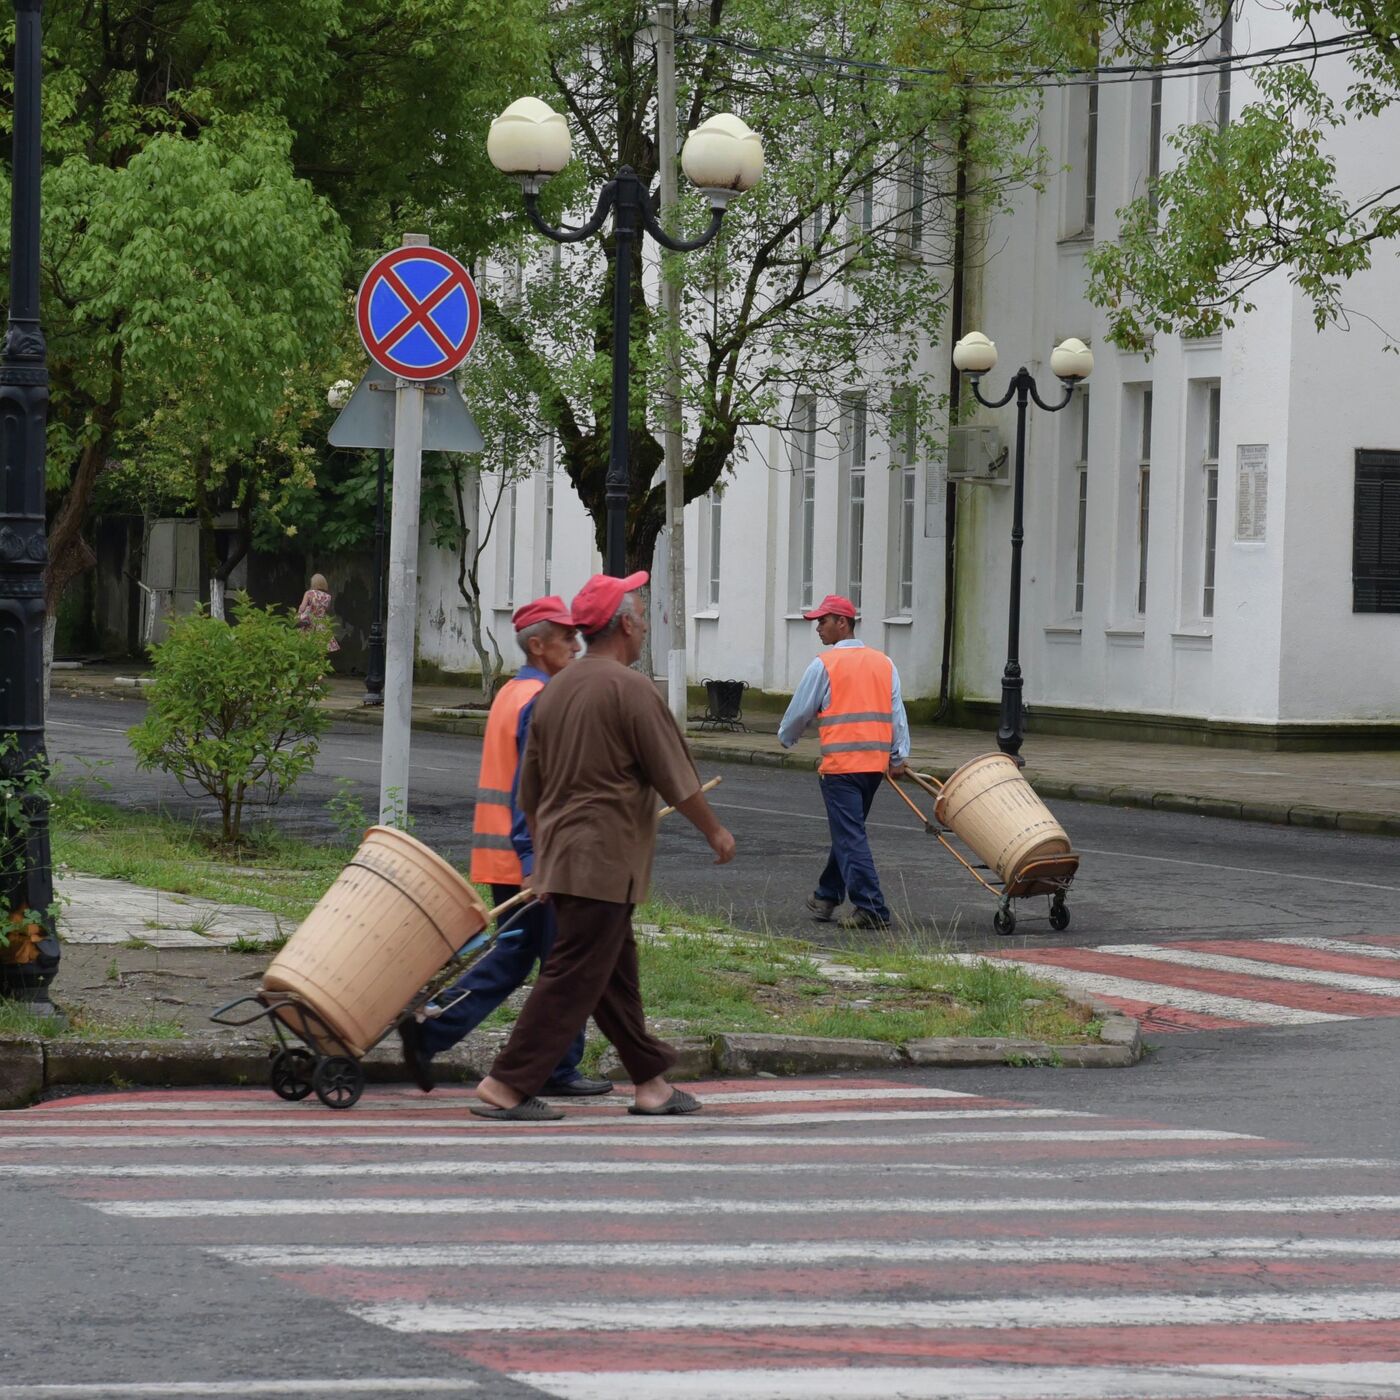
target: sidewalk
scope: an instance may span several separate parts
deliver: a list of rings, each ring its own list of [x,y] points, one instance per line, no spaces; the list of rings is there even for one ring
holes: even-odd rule
[[[1250,820],[1400,837],[1400,752],[1256,753],[1245,750],[1037,735],[1031,727],[1022,750],[1028,778],[1040,795]],[[809,736],[790,754],[777,743],[775,715],[759,714],[751,718],[752,733],[690,730],[691,747],[697,758],[815,770],[816,742]],[[942,778],[971,757],[996,749],[990,732],[923,726],[912,729],[913,766]],[[460,685],[421,684],[414,688],[414,728],[479,736],[485,719],[459,711],[481,703],[480,694]],[[134,696],[133,670],[104,664],[53,673],[54,693]],[[363,685],[358,678],[334,677],[327,706],[340,720],[379,725],[380,711],[362,705]]]

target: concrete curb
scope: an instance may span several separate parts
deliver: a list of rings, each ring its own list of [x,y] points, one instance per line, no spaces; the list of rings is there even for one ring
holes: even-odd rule
[[[929,1066],[946,1068],[1051,1065],[1066,1068],[1128,1067],[1142,1058],[1143,1044],[1138,1021],[1096,1002],[1087,1004],[1103,1022],[1099,1044],[1055,1046],[1023,1039],[930,1038],[899,1045],[882,1041],[741,1033],[673,1039],[680,1058],[670,1077],[676,1080],[698,1080],[717,1074],[732,1077],[784,1077]],[[167,1040],[83,1041],[26,1037],[0,1038],[0,1110],[21,1108],[45,1092],[61,1088],[135,1088],[266,1085],[271,1048],[268,1041],[245,1037],[209,1036]],[[484,1034],[436,1059],[440,1082],[478,1078],[487,1072],[505,1033]],[[390,1039],[374,1048],[363,1062],[370,1083],[405,1082],[397,1044]],[[613,1050],[605,1053],[599,1072],[615,1080],[627,1078]]]

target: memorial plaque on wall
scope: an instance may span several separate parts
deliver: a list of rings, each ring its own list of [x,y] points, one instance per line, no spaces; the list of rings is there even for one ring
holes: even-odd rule
[[[1266,538],[1268,451],[1268,444],[1238,444],[1237,449],[1236,526],[1235,541],[1250,542],[1262,541]]]

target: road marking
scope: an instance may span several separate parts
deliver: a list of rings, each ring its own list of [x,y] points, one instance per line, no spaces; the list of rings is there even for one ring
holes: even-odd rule
[[[1107,997],[1181,1009],[1235,1020],[1269,1025],[1282,1024],[1300,1025],[1356,1019],[1352,1016],[1328,1012],[1304,1010],[1265,1002],[1094,972],[1083,971],[1016,957],[992,957],[976,954],[952,954],[958,960],[970,963],[978,961],[1015,962],[1040,977]],[[1093,954],[1095,949],[1086,947],[1083,952]]]
[[[326,1380],[293,1378],[273,1380],[253,1380],[122,1383],[110,1381],[96,1384],[58,1383],[28,1385],[0,1385],[0,1400],[103,1400],[136,1397],[275,1396],[308,1395],[466,1394],[480,1389],[479,1383],[472,1380],[424,1377],[362,1379],[336,1378]]]
[[[464,770],[460,767],[448,767],[415,763],[410,763],[411,771],[440,773],[461,776]],[[348,761],[366,764],[378,767],[382,761],[378,758],[369,759],[346,754],[336,755],[337,761]]]
[[[1267,942],[1354,956],[1391,960],[1400,960],[1400,948],[1389,948],[1376,945],[1324,937],[1293,936],[1269,938]]]
[[[64,728],[77,729],[89,732],[104,732],[125,735],[129,732],[127,728],[104,726],[57,720],[50,718],[45,719],[45,728]]]
[[[1279,871],[1176,858],[1082,847],[1077,847],[1079,854],[1171,864],[1230,873],[1260,875],[1275,879],[1286,879],[1348,887],[1400,893],[1400,886],[1303,874],[1293,871]]]
[[[1177,965],[1291,982],[1338,988],[1392,998],[1400,998],[1400,972],[1393,978],[1375,977],[1294,966],[1286,964],[1159,945],[1125,945],[1097,945],[1091,950],[1096,953],[1136,957]]]
[[[342,1215],[518,1215],[591,1214],[600,1216],[779,1215],[905,1214],[937,1217],[973,1213],[1082,1214],[1106,1213],[1199,1214],[1352,1214],[1366,1212],[1400,1212],[1400,1194],[1267,1198],[1106,1201],[1091,1199],[994,1197],[965,1199],[875,1197],[750,1200],[697,1198],[667,1199],[622,1198],[569,1200],[528,1197],[457,1196],[227,1199],[187,1199],[88,1203],[105,1214],[126,1218],[170,1219]],[[1085,1171],[1092,1185],[1092,1168]]]
[[[828,1328],[1005,1330],[1048,1327],[1059,1329],[1365,1322],[1400,1321],[1400,1292],[1303,1292],[1287,1295],[1271,1292],[1232,1295],[1138,1294],[1065,1295],[1041,1298],[994,1298],[877,1302],[855,1298],[813,1302],[770,1298],[647,1300],[644,1306],[645,1326],[653,1332],[723,1329],[727,1331]],[[366,1321],[403,1333],[537,1332],[541,1331],[632,1332],[638,1318],[614,1301],[570,1303],[532,1301],[528,1307],[499,1306],[482,1297],[465,1306],[438,1304],[352,1304],[347,1310]]]
[[[1286,1395],[1293,1400],[1338,1400],[1342,1397],[1400,1396],[1400,1362],[1360,1362],[1304,1365],[1183,1365],[1167,1367],[981,1367],[937,1366],[913,1368],[855,1366],[796,1370],[705,1370],[690,1372],[513,1372],[510,1378],[561,1400],[617,1400],[618,1396],[665,1397],[669,1400],[868,1400],[1106,1400],[1267,1400]]]
[[[1213,1259],[1387,1259],[1400,1257],[1400,1240],[1306,1239],[1290,1237],[1198,1238],[1097,1236],[1071,1239],[977,1239],[918,1243],[866,1240],[736,1244],[650,1243],[403,1245],[322,1247],[312,1246],[229,1246],[208,1248],[208,1253],[232,1263],[276,1269],[509,1268],[690,1268],[694,1266],[800,1266],[851,1261],[902,1263],[1024,1263],[1153,1261]]]

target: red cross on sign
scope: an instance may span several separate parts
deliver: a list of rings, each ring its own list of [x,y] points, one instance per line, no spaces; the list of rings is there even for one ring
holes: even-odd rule
[[[363,279],[356,301],[356,317],[361,339],[372,360],[391,373],[409,380],[427,380],[450,374],[468,357],[480,327],[480,305],[475,285],[466,268],[449,254],[428,246],[406,246],[394,250],[377,260]]]

